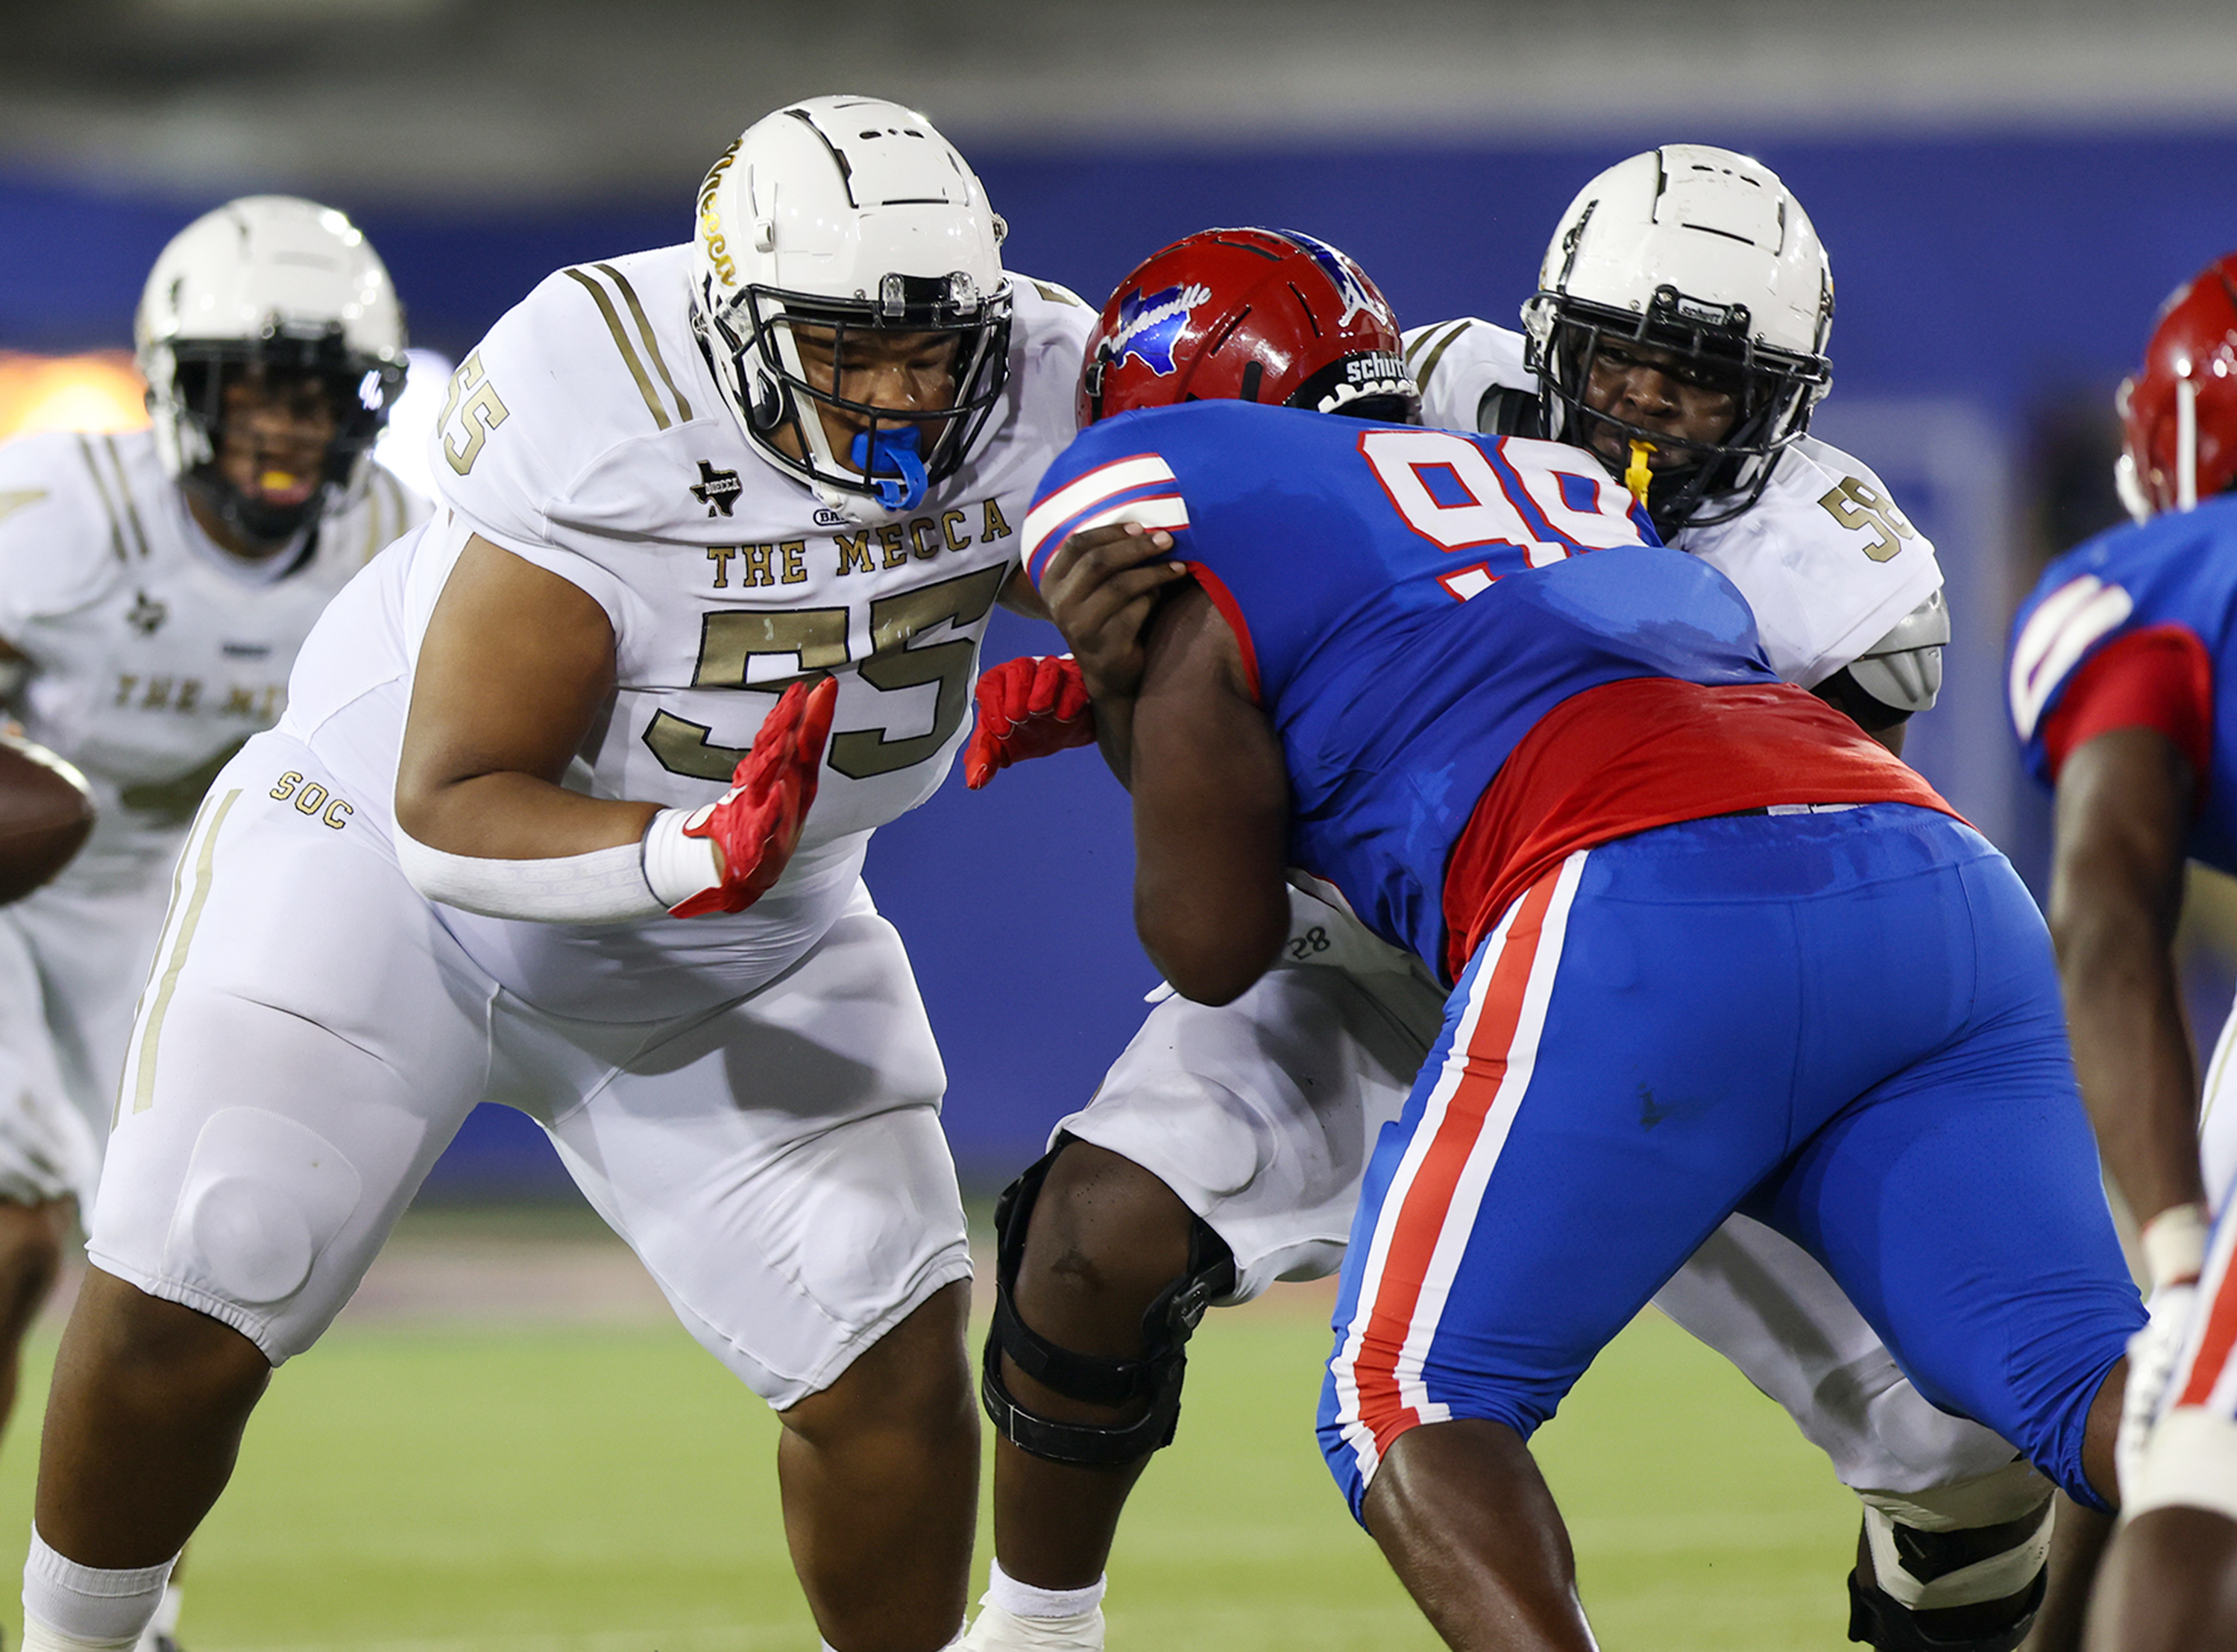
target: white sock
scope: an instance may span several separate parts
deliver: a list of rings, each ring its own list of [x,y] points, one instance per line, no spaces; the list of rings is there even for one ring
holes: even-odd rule
[[[101,1570],[73,1563],[47,1544],[34,1526],[25,1566],[23,1600],[25,1618],[24,1652],[123,1652],[133,1646],[158,1609],[176,1557],[148,1569]]]
[[[182,1592],[180,1585],[173,1582],[166,1583],[157,1609],[142,1637],[143,1642],[154,1636],[175,1636],[182,1604]]]
[[[988,1588],[981,1601],[1020,1618],[1052,1619],[1081,1616],[1098,1609],[1107,1587],[1107,1577],[1099,1577],[1094,1584],[1074,1589],[1048,1589],[1022,1583],[1009,1576],[996,1560],[991,1567]]]

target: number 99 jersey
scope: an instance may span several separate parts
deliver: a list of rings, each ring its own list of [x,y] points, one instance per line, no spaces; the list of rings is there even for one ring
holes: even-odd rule
[[[1334,884],[1376,932],[1434,962],[1445,950],[1442,889],[1447,859],[1495,773],[1547,712],[1588,689],[1630,679],[1662,678],[1708,686],[1776,685],[1745,602],[1730,581],[1701,562],[1662,550],[1627,495],[1587,452],[1543,441],[1475,438],[1240,403],[1205,402],[1117,417],[1086,431],[1045,479],[1026,527],[1028,568],[1037,580],[1069,533],[1125,517],[1165,528],[1239,639],[1254,692],[1275,725],[1290,773],[1292,863]]]

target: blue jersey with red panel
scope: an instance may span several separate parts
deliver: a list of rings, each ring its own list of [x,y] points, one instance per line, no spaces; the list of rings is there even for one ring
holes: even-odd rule
[[[2087,666],[2108,648],[2144,633],[2171,631],[2201,654],[2210,671],[2203,799],[2186,847],[2189,856],[2224,871],[2237,872],[2237,673],[2219,668],[2237,648],[2237,497],[2224,497],[2102,534],[2052,563],[2015,617],[2008,660],[2008,701],[2027,769],[2042,783],[2052,783],[2058,757],[2051,744],[2061,707]]]
[[[1086,430],[1044,477],[1026,527],[1027,568],[1036,581],[1071,532],[1120,519],[1165,528],[1238,636],[1258,697],[1280,738],[1292,788],[1291,860],[1336,885],[1376,931],[1434,961],[1443,948],[1442,881],[1448,854],[1489,782],[1516,745],[1551,708],[1584,690],[1631,678],[1665,677],[1707,685],[1775,685],[1745,601],[1722,575],[1698,559],[1661,548],[1628,496],[1587,453],[1551,443],[1376,425],[1313,412],[1219,400],[1124,415]]]

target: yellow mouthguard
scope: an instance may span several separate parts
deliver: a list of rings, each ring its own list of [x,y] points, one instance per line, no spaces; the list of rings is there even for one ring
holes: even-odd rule
[[[294,473],[275,470],[267,470],[260,476],[260,486],[269,490],[280,490],[289,489],[296,484],[299,477]]]
[[[1633,440],[1629,444],[1630,461],[1623,477],[1627,489],[1642,506],[1646,504],[1652,476],[1649,460],[1655,450],[1653,444],[1640,440]]]

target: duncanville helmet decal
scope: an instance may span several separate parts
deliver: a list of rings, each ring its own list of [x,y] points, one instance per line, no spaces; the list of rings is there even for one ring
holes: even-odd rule
[[[1108,348],[1113,365],[1123,363],[1129,355],[1138,358],[1156,375],[1165,376],[1175,371],[1174,349],[1193,308],[1211,297],[1209,287],[1193,283],[1165,288],[1153,293],[1129,293],[1120,302],[1118,327]]]

